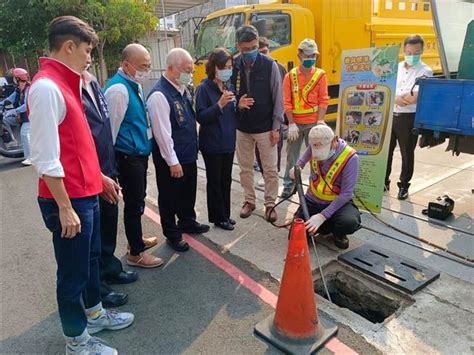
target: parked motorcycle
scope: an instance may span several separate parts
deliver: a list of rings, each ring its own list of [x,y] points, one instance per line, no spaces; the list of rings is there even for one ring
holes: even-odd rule
[[[0,113],[0,155],[5,157],[12,158],[20,158],[24,157],[23,149],[21,144],[20,131],[20,124],[12,127],[13,138],[5,127],[4,123],[4,119],[12,118],[13,113],[8,114],[8,105],[4,105],[3,109]]]

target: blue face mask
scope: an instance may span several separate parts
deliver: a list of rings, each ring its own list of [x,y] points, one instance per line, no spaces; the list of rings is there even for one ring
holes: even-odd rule
[[[316,61],[316,59],[312,58],[305,58],[302,63],[303,67],[308,68],[310,68],[315,65]]]
[[[417,65],[421,60],[421,55],[419,54],[417,55],[405,55],[405,61],[408,65],[413,66]]]
[[[243,58],[246,62],[250,63],[254,63],[254,62],[256,59],[259,52],[258,53],[258,49],[254,49],[254,50],[242,53]]]
[[[217,69],[216,73],[216,77],[220,80],[224,82],[228,81],[231,77],[233,72],[232,69],[223,69],[221,70]]]

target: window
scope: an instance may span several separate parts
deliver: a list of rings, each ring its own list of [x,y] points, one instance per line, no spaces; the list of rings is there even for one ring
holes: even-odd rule
[[[270,43],[270,49],[275,49],[290,44],[291,40],[291,24],[290,15],[279,12],[274,12],[270,13],[256,13],[251,16],[251,24],[257,28],[259,35],[267,38]]]
[[[238,51],[235,47],[236,41],[236,30],[244,24],[245,17],[243,13],[236,13],[215,18],[204,22],[200,31],[199,32],[196,47],[196,57],[199,59],[205,59],[214,48],[221,47],[229,49],[233,55]]]

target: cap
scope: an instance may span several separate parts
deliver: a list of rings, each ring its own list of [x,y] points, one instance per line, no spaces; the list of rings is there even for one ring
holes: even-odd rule
[[[305,55],[319,54],[318,47],[315,41],[309,38],[307,38],[302,41],[302,43],[301,41],[298,47],[299,50],[302,50]]]
[[[311,129],[309,133],[309,141],[311,145],[312,154],[314,159],[321,160],[325,160],[329,154],[331,147],[331,143],[335,135],[333,131],[330,127],[325,124],[318,124]]]

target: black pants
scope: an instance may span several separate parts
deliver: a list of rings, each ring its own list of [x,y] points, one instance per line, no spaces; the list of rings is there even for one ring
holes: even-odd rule
[[[154,146],[153,153],[153,157],[156,173],[156,179],[158,190],[158,200],[161,222],[164,236],[171,241],[177,241],[182,239],[182,227],[193,227],[196,223],[196,214],[194,208],[195,207],[197,183],[197,167],[196,162],[188,164],[182,164],[183,173],[183,177],[179,178],[175,178],[171,177],[169,166],[162,157],[158,149]],[[178,217],[178,223],[176,223],[176,217]]]
[[[406,113],[400,114],[394,113],[390,145],[387,163],[387,167],[385,180],[385,184],[389,186],[390,180],[390,175],[392,167],[393,154],[398,141],[402,160],[402,166],[398,186],[408,188],[414,171],[414,153],[416,146],[418,136],[411,133],[414,127],[415,113]]]
[[[224,222],[230,218],[230,200],[231,194],[232,172],[234,153],[222,153],[212,154],[203,152],[203,156],[206,168],[207,186],[207,205],[209,222],[213,223]]]
[[[100,218],[101,240],[101,248],[100,269],[101,281],[108,277],[112,277],[121,273],[123,269],[121,261],[114,255],[116,247],[117,235],[118,213],[118,205],[108,203],[108,202],[101,198],[99,199],[100,207]]]
[[[142,239],[143,235],[142,232],[141,217],[144,213],[146,192],[148,160],[148,156],[132,156],[117,152],[116,154],[119,171],[119,182],[122,188],[124,204],[124,221],[126,237],[130,245],[130,254],[134,256],[138,255],[146,249]]]
[[[332,233],[335,237],[340,237],[355,233],[361,226],[360,212],[359,211],[352,201],[350,201],[338,210],[328,219],[322,224],[318,231],[319,233],[326,234]],[[308,210],[310,216],[320,213],[327,205],[322,205],[316,204],[306,198],[305,198]],[[295,217],[304,218],[300,207],[296,213]]]

